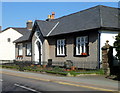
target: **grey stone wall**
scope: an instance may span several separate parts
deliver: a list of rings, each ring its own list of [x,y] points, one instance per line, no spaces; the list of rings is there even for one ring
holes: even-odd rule
[[[16,59],[14,60],[19,61],[31,61],[31,57],[33,56],[26,56],[26,49],[25,45],[28,43],[31,43],[29,42],[22,42],[24,43],[20,43],[16,44],[15,53],[15,57]],[[23,46],[22,50],[23,52],[21,53],[23,53],[22,57],[18,57],[18,45],[22,45]]]
[[[67,60],[71,60],[74,64],[74,66],[76,66],[80,68],[97,68],[98,66],[98,34],[96,30],[96,32],[92,31],[94,32],[91,32],[87,34],[85,34],[89,36],[89,56],[85,57],[75,57],[74,55],[74,51],[75,35],[73,34],[65,36],[66,40],[66,56],[64,57],[56,57],[56,52],[55,48],[56,50],[56,44],[55,46],[56,42],[56,39],[62,38],[62,36],[60,37],[53,37],[52,39],[52,37],[48,39],[48,41],[50,46],[49,47],[50,51],[49,49],[49,58],[52,59],[53,62],[65,62]],[[79,34],[78,36],[80,35],[81,37],[81,33],[77,33]]]
[[[109,60],[108,51],[109,53],[110,45],[107,43],[110,41],[106,41],[105,46],[102,47],[102,67],[104,70],[104,74],[109,76],[110,74]]]

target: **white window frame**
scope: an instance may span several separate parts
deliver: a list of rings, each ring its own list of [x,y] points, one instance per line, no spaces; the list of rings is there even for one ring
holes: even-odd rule
[[[23,45],[18,45],[18,56],[22,56],[23,54]]]
[[[86,45],[88,42],[88,36],[79,36],[81,37],[76,37],[76,55],[89,55],[87,53],[87,49]]]
[[[31,43],[27,43],[26,46],[26,56],[31,56],[32,52],[31,54],[31,48],[32,50],[31,45]]]
[[[65,39],[58,39],[57,42],[57,56],[65,56]]]

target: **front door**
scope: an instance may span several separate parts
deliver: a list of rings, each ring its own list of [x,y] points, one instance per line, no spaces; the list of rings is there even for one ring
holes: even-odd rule
[[[34,56],[35,60],[35,64],[41,64],[41,45],[39,41],[37,40],[35,43],[35,51]]]

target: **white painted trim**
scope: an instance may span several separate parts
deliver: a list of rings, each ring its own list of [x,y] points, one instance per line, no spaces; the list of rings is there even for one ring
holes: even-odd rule
[[[31,43],[27,43],[26,46],[26,51],[25,55],[27,56],[31,56],[32,53],[31,52],[32,47],[31,49]]]
[[[59,22],[56,23],[56,24],[47,35],[48,36],[51,34],[54,29],[58,26]]]
[[[61,56],[61,55],[64,56],[65,55],[65,39],[59,39],[57,40],[57,56]],[[60,45],[60,51],[59,50],[58,46]],[[62,48],[63,48],[63,53],[62,53]],[[58,42],[60,42],[60,44],[58,44]],[[61,43],[61,40],[63,43]],[[62,46],[63,46],[63,47]],[[59,53],[60,52],[60,53]]]
[[[34,55],[35,53],[35,46],[37,41],[41,42],[40,43],[41,49],[41,62],[43,61],[42,54],[42,43],[40,39],[38,38],[37,38],[34,43]],[[34,56],[34,62],[35,60],[35,54]],[[42,64],[43,63],[41,63],[41,64]]]
[[[82,51],[82,43],[84,46],[84,51],[83,49],[84,53],[87,53],[86,48],[86,43],[88,43],[88,39],[87,38],[89,37],[87,36],[79,36],[81,37],[76,37],[76,55],[81,55]],[[78,49],[78,45],[80,45],[80,54],[78,50]],[[85,41],[82,41],[82,37],[84,40]],[[80,40],[80,42],[77,41]],[[86,40],[87,39],[87,42]]]
[[[40,46],[41,46],[41,62],[43,62],[43,57],[42,54],[43,54],[43,51],[42,51],[42,41],[40,40],[39,36],[37,36],[36,32],[38,31],[39,32],[37,29],[34,34],[35,34],[35,36],[37,39],[35,40],[35,42],[34,42],[34,54],[35,54],[35,45],[38,40],[40,42]],[[35,61],[35,55],[34,55],[34,61]],[[42,64],[42,63],[41,63]]]
[[[38,39],[40,35],[38,36],[37,32],[41,32],[37,30],[35,31],[35,35]]]

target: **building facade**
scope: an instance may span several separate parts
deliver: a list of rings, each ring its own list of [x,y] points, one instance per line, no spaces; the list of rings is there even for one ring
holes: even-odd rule
[[[16,59],[16,53],[15,49],[16,45],[14,41],[18,39],[19,38],[20,38],[26,34],[28,32],[30,32],[31,28],[29,28],[29,26],[31,23],[32,22],[27,22],[26,25],[26,27],[11,27],[4,29],[6,30],[1,31],[0,36],[0,53],[1,53],[0,57],[0,61],[3,62],[7,62],[12,61]]]
[[[65,16],[55,19],[54,18],[55,13],[51,13],[53,14],[46,20],[45,21],[41,20],[36,20],[33,27],[28,39],[28,41],[30,41],[32,45],[32,56],[31,60],[35,62],[37,64],[41,64],[48,63],[48,61],[52,61],[54,63],[61,63],[61,64],[69,60],[69,61],[73,63],[73,65],[79,68],[83,68],[94,69],[100,68],[100,64],[102,64],[101,49],[104,45],[107,39],[112,47],[115,40],[115,36],[120,32],[120,29],[118,25],[118,13],[119,9],[100,5],[100,6],[93,7],[76,13]]]

